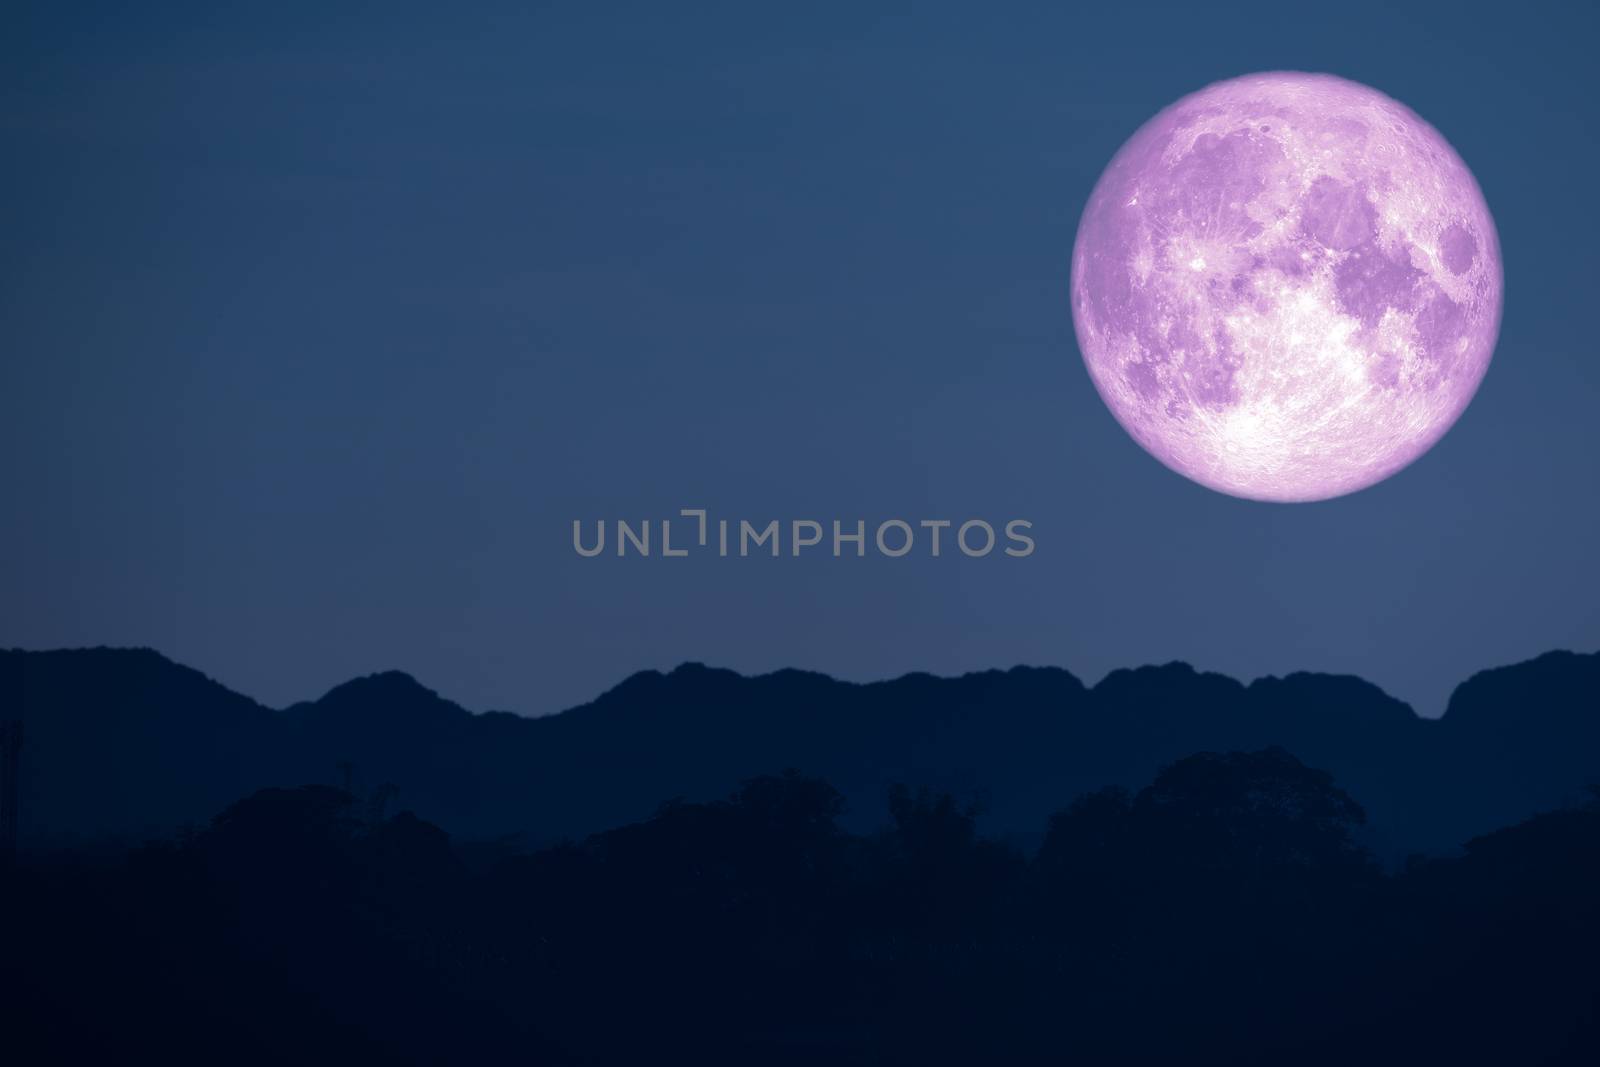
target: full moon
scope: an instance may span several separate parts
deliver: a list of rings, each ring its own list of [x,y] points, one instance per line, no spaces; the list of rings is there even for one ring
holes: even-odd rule
[[[1097,390],[1121,425],[1151,455],[1197,483],[1237,497],[1285,502],[1327,499],[1368,487],[1396,473],[1432,447],[1461,415],[1485,374],[1498,332],[1503,296],[1498,235],[1475,178],[1445,139],[1417,114],[1375,89],[1333,76],[1279,72],[1245,76],[1212,85],[1178,101],[1145,123],[1117,153],[1093,190],[1080,224],[1073,257],[1072,308],[1079,345]]]

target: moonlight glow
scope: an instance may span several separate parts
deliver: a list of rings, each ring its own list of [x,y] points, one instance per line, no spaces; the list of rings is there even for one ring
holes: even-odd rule
[[[1498,239],[1483,197],[1466,166],[1440,134],[1409,109],[1373,89],[1331,76],[1273,72],[1218,83],[1177,102],[1142,126],[1108,165],[1085,208],[1074,253],[1072,300],[1079,345],[1097,388],[1117,419],[1142,446],[1167,465],[1203,485],[1237,496],[1280,501],[1323,500],[1377,483],[1416,459],[1449,429],[1472,398],[1490,360],[1499,324],[1502,286]]]

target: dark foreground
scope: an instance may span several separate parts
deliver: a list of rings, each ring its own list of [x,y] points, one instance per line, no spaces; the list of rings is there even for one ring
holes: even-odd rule
[[[976,837],[972,814],[945,797],[895,792],[890,829],[868,837],[840,830],[840,797],[826,784],[794,774],[753,780],[725,803],[665,805],[652,820],[530,855],[503,846],[455,845],[443,831],[408,813],[385,818],[380,799],[319,786],[261,792],[230,807],[206,829],[108,861],[29,855],[5,878],[5,1061],[20,1064],[73,1063],[1136,1064],[1600,1063],[1600,805],[1578,804],[1471,841],[1463,854],[1384,873],[1352,841],[1364,814],[1331,780],[1278,749],[1183,759],[1135,795],[1114,789],[1086,796],[1054,818],[1035,857]]]

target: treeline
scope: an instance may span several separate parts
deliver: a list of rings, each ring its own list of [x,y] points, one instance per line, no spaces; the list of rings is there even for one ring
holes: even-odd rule
[[[1600,1044],[1600,806],[1554,812],[1468,843],[1462,855],[1385,873],[1354,842],[1364,813],[1328,776],[1270,749],[1184,758],[1136,793],[1113,789],[1085,796],[1052,819],[1042,847],[1031,857],[978,835],[974,812],[948,796],[893,790],[888,828],[867,837],[840,830],[841,797],[826,783],[794,773],[752,780],[724,802],[665,804],[652,820],[539,852],[453,843],[443,831],[408,813],[389,818],[347,792],[320,786],[255,793],[183,840],[150,845],[109,866],[38,857],[6,875],[8,1038],[29,1063],[106,1063],[136,1058],[209,1063],[1035,1064],[1593,1063]]]

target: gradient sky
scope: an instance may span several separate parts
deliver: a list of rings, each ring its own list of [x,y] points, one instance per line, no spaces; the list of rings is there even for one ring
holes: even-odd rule
[[[920,5],[873,15],[862,5],[505,4],[463,13],[442,6],[218,5],[40,5],[9,11],[0,57],[4,245],[0,245],[0,646],[150,645],[270,704],[308,698],[355,674],[398,665],[466,705],[546,713],[587,699],[634,670],[694,659],[751,672],[796,665],[855,679],[1033,663],[1064,665],[1092,682],[1114,667],[1178,658],[1243,677],[1305,669],[1360,673],[1431,714],[1470,672],[1558,647],[1596,649],[1600,374],[1594,359],[1600,273],[1600,88],[1591,53],[1600,28],[1591,5],[1280,4]],[[1234,500],[1185,481],[1139,450],[1097,399],[1073,340],[1067,284],[1075,224],[1093,182],[1123,140],[1160,107],[1218,78],[1282,67],[1335,72],[1396,96],[1441,130],[1476,173],[1501,232],[1508,294],[1499,349],[1476,401],[1435,450],[1388,482],[1344,499],[1292,507]],[[1030,518],[1039,548],[1029,559],[578,559],[569,545],[572,518],[659,518],[693,505],[733,519]]]

